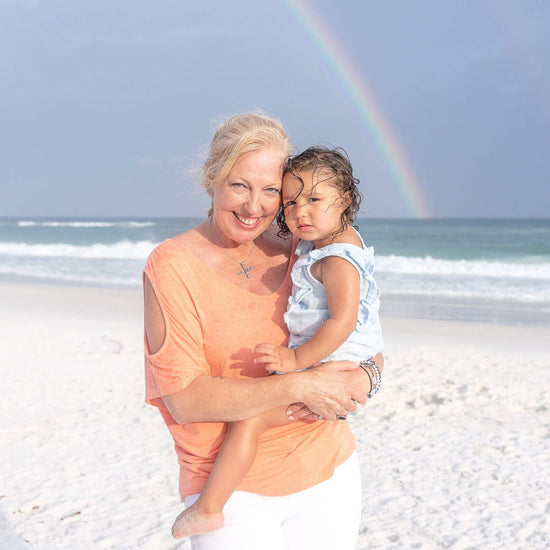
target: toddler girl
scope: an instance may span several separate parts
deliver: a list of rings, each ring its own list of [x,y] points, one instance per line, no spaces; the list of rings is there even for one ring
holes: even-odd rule
[[[380,293],[373,278],[373,248],[366,248],[361,237],[351,224],[358,212],[361,199],[349,160],[342,150],[313,147],[285,161],[282,191],[282,207],[277,219],[281,236],[291,233],[302,240],[295,249],[298,258],[292,270],[293,290],[285,317],[290,334],[289,348],[265,343],[255,347],[255,362],[265,364],[266,370],[286,373],[311,367],[322,361],[347,359],[357,362],[370,377],[372,396],[380,385],[380,372],[371,358],[384,349],[378,315]],[[242,421],[228,423],[226,436],[206,485],[198,500],[176,517],[171,533],[177,538],[221,528],[223,524],[223,506],[253,464],[260,434],[265,430],[289,423],[286,406]],[[328,420],[346,420],[346,411],[342,408],[341,414]]]

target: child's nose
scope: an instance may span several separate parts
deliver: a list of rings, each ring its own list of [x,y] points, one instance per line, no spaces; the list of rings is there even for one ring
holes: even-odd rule
[[[295,211],[297,216],[300,216],[305,214],[307,210],[307,202],[302,202],[304,203],[296,203]]]

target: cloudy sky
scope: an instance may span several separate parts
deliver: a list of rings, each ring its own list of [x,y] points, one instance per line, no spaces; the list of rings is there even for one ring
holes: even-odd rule
[[[261,0],[144,1],[0,0],[0,216],[162,216],[203,215],[206,203],[188,169],[198,163],[218,118],[258,107],[282,120],[298,148],[320,143],[341,146],[348,151],[365,195],[363,215],[377,217],[410,217],[420,214],[411,199],[425,197],[427,213],[434,217],[549,217],[550,202],[550,3],[543,0],[341,0]],[[398,147],[410,168],[406,177],[395,172]],[[372,103],[366,104],[359,91],[371,93]],[[385,143],[381,120],[386,126]]]

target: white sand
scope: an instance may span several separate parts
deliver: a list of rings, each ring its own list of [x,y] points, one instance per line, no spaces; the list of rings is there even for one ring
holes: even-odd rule
[[[143,403],[141,295],[138,291],[0,283],[0,368],[2,389],[0,427],[0,547],[12,550],[35,548],[189,549],[189,544],[171,540],[170,523],[181,508],[177,493],[177,465],[170,437],[158,413]],[[463,323],[385,319],[384,324],[387,347],[383,391],[352,417],[364,474],[364,513],[358,548],[542,549],[550,547],[550,393],[550,329]]]

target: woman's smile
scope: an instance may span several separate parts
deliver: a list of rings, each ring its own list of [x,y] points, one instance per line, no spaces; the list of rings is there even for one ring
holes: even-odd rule
[[[248,217],[233,211],[233,215],[237,218],[238,221],[247,226],[251,228],[255,227],[257,223],[261,221],[262,217]]]

